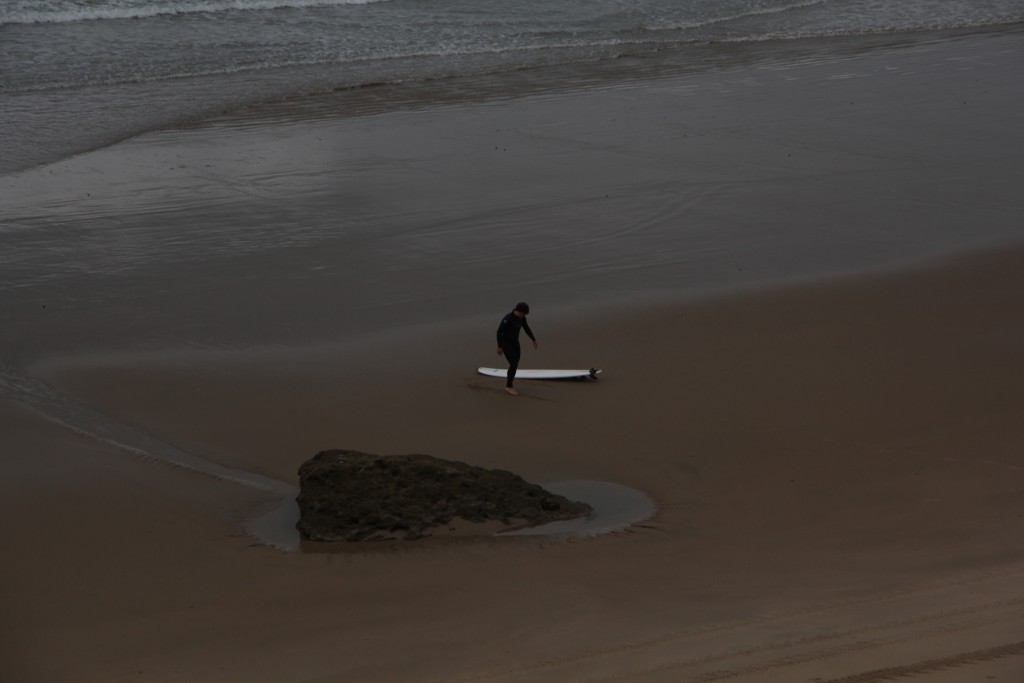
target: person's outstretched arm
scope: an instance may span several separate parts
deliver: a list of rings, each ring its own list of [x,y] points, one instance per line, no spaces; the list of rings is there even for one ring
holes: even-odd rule
[[[533,346],[536,350],[538,347],[538,343],[525,318],[523,320],[523,328],[526,333],[533,343]]]

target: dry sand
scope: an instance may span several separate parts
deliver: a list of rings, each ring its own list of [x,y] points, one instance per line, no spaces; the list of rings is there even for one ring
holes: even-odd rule
[[[645,492],[657,502],[657,515],[625,531],[590,539],[488,537],[374,545],[330,553],[286,553],[261,545],[242,531],[244,520],[277,502],[264,492],[138,456],[112,444],[67,429],[11,400],[0,401],[4,559],[0,564],[0,679],[14,681],[304,681],[877,681],[903,675],[916,682],[1019,681],[1024,677],[1024,377],[1019,351],[1024,347],[1024,251],[1007,248],[934,261],[913,268],[657,304],[553,315],[533,301],[540,350],[525,349],[525,363],[555,367],[586,362],[606,369],[598,383],[520,383],[521,397],[505,396],[500,381],[475,376],[474,366],[497,362],[490,345],[492,321],[456,321],[331,344],[124,351],[39,356],[27,370],[118,424],[224,465],[292,483],[300,462],[322,448],[345,447],[380,453],[422,452],[515,471],[535,482],[586,479],[617,482]]]

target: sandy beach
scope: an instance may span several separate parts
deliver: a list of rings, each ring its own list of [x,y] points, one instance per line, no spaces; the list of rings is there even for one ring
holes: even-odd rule
[[[304,681],[543,681],[928,682],[1024,680],[1024,318],[1019,69],[1024,41],[1013,31],[953,37],[907,50],[874,48],[830,62],[632,80],[623,85],[335,119],[272,116],[159,133],[3,181],[11,215],[44,214],[82,225],[152,221],[169,229],[114,253],[102,239],[83,240],[79,260],[109,258],[112,272],[24,273],[29,285],[6,296],[0,402],[4,560],[0,565],[0,679],[14,681]],[[173,465],[137,446],[146,440],[224,467],[294,486],[300,462],[327,447],[386,454],[423,453],[511,470],[536,483],[584,479],[629,485],[655,501],[656,515],[619,532],[591,538],[486,536],[340,548],[334,552],[282,552],[244,533],[244,523],[278,502],[265,490]],[[474,369],[494,363],[493,327],[520,297],[531,301],[540,350],[526,349],[524,367],[603,367],[598,382],[522,382],[516,399]],[[290,194],[313,221],[348,207],[357,215],[343,244],[247,247],[266,238],[259,219],[293,220],[300,209],[279,203]],[[160,268],[160,257],[219,222],[253,223],[252,243],[234,243],[221,260]],[[429,229],[390,242],[376,237],[374,221],[413,226],[426,217]],[[508,236],[506,252],[466,237],[470,223]],[[407,181],[415,189],[397,198],[386,189]],[[614,120],[632,110],[628,133]],[[221,249],[214,233],[199,251]]]

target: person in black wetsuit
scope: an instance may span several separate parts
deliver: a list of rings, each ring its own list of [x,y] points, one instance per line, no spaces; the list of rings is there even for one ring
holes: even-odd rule
[[[510,364],[507,376],[506,392],[513,396],[518,394],[513,385],[521,354],[519,339],[520,329],[524,330],[533,343],[533,348],[538,349],[538,343],[527,322],[526,317],[530,309],[526,302],[521,302],[516,305],[514,310],[503,318],[497,330],[497,355],[504,355]]]

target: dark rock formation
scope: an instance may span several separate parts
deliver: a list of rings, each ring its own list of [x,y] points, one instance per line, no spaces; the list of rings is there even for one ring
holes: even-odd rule
[[[590,506],[551,493],[509,472],[482,468],[425,455],[380,456],[347,450],[330,450],[321,452],[300,466],[299,522],[297,526],[303,539],[318,541],[355,541],[397,539],[416,539],[430,535],[430,530],[460,519],[472,522],[499,520],[504,523],[528,526],[583,516],[592,511]]]

